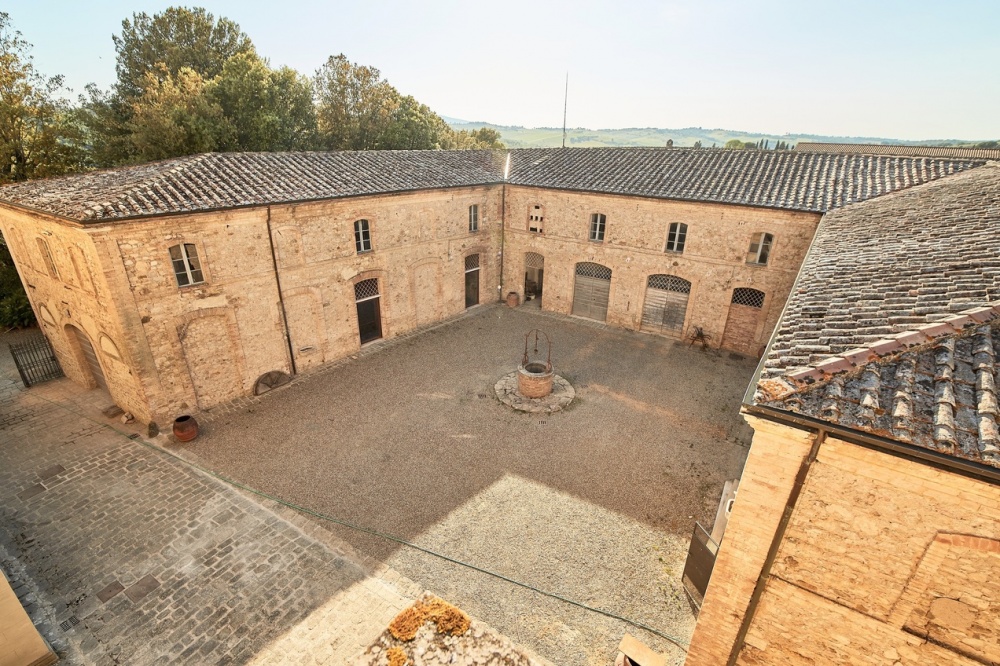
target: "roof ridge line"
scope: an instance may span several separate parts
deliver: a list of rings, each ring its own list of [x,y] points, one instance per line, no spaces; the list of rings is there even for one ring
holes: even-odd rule
[[[969,328],[979,326],[1000,318],[1000,304],[968,309],[935,322],[920,325],[876,341],[868,345],[850,349],[799,369],[787,371],[783,375],[761,381],[756,391],[764,401],[781,400],[805,388],[811,387],[845,373],[862,368],[874,361],[932,343],[942,338],[963,332]]]

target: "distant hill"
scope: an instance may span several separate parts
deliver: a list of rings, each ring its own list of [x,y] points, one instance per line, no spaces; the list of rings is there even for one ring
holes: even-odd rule
[[[772,145],[780,141],[792,144],[800,142],[854,143],[896,145],[949,146],[971,145],[976,142],[953,140],[906,141],[879,137],[853,137],[804,134],[787,134],[783,135],[692,127],[680,129],[646,128],[607,129],[567,128],[566,146],[586,147],[665,146],[670,139],[676,147],[690,147],[700,140],[702,147],[723,146],[732,139],[748,142],[769,141]],[[473,122],[443,117],[456,130],[471,130],[487,127],[494,129],[501,134],[501,140],[510,148],[558,147],[562,145],[562,128],[528,128],[516,126],[501,126],[483,122]]]

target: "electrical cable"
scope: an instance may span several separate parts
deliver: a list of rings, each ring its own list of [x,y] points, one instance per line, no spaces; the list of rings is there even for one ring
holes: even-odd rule
[[[504,575],[427,548],[393,535],[331,516],[297,504],[244,484],[184,458],[137,435],[131,435],[109,424],[100,422],[65,405],[41,396],[34,396],[112,431],[133,442],[137,442],[149,449],[155,451],[176,461],[210,476],[225,484],[322,520],[350,529],[390,541],[440,559],[501,580],[511,584],[579,608],[617,620],[660,637],[687,653],[687,644],[682,640],[642,623],[603,609],[592,607],[550,591],[544,590]]]

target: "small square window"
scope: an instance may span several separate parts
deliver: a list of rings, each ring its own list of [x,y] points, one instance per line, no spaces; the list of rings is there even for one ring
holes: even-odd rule
[[[687,225],[682,223],[670,223],[665,251],[676,252],[683,252],[686,238],[687,229]]]
[[[371,235],[370,232],[369,221],[365,219],[355,221],[354,226],[356,246],[356,250],[358,254],[372,251]]]
[[[769,233],[759,232],[753,235],[748,253],[746,262],[749,264],[764,265],[768,263],[769,256],[773,243],[773,235]]]
[[[474,204],[469,207],[469,232],[472,233],[479,231],[479,224],[478,205]]]
[[[605,237],[606,221],[606,215],[604,214],[595,213],[591,215],[591,220],[589,240],[596,242],[603,242]]]
[[[204,282],[203,275],[195,244],[183,244],[170,247],[169,252],[178,286],[187,286]]]

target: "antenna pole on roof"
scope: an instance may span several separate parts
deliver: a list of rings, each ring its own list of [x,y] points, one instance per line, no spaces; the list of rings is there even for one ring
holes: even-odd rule
[[[562,144],[562,148],[566,148],[566,120],[567,116],[568,96],[568,72],[567,70],[566,78],[564,100],[564,116],[563,129]]]

